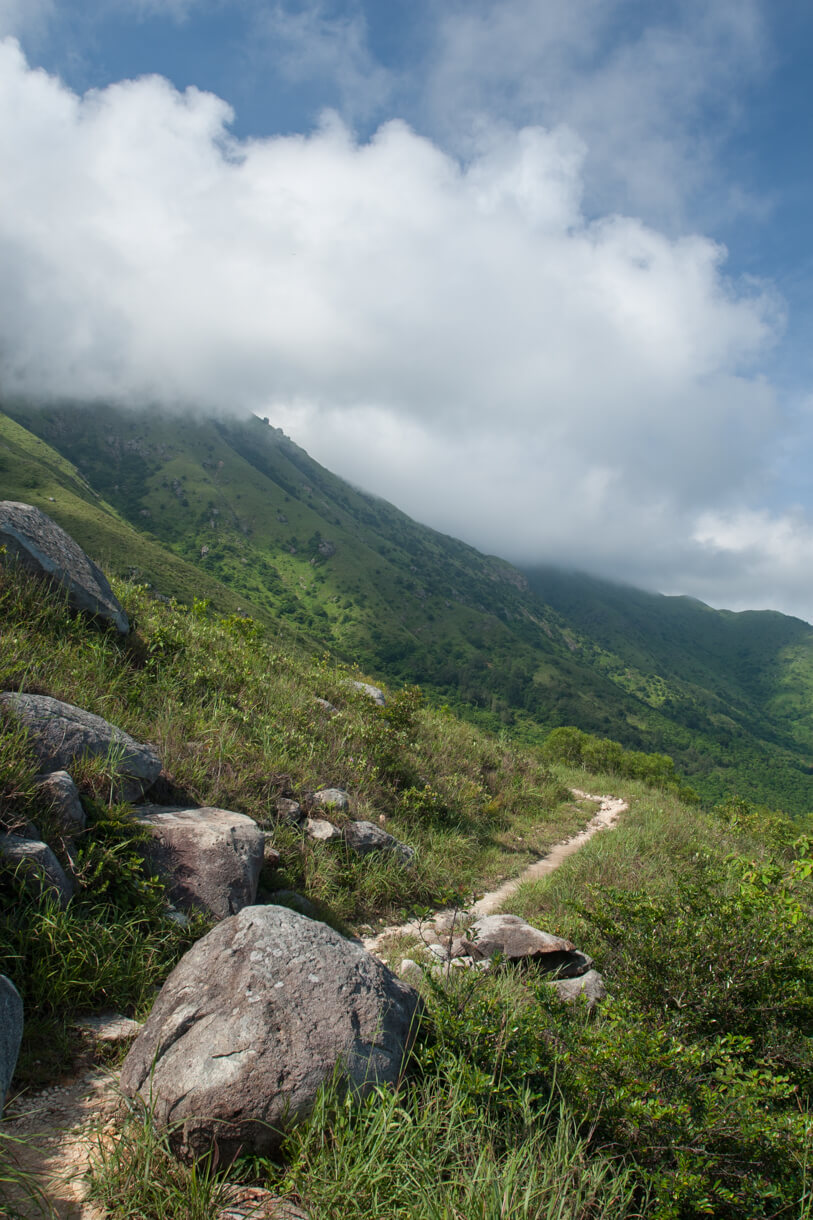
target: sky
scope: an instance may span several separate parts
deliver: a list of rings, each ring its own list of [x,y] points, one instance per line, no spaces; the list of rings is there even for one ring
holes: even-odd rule
[[[733,609],[773,608],[813,621],[813,344],[813,85],[813,6],[803,0],[215,0],[0,0],[0,392],[254,411],[271,419],[325,466],[437,528],[521,564],[554,563]]]

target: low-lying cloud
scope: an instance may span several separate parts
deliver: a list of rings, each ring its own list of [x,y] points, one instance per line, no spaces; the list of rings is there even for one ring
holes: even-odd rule
[[[252,410],[271,416],[325,464],[442,529],[519,561],[554,559],[735,604],[772,605],[811,616],[790,558],[810,546],[810,525],[799,515],[782,516],[774,530],[760,509],[769,490],[769,458],[783,425],[775,393],[759,372],[760,361],[782,331],[782,305],[765,285],[733,282],[725,275],[725,250],[701,235],[674,238],[631,216],[585,217],[582,209],[584,142],[570,127],[483,128],[476,149],[462,163],[400,121],[388,122],[363,144],[333,115],[311,135],[238,141],[230,137],[230,107],[209,93],[176,90],[163,78],[150,77],[77,96],[50,75],[30,68],[14,40],[0,41],[0,265],[0,376],[3,391]]]

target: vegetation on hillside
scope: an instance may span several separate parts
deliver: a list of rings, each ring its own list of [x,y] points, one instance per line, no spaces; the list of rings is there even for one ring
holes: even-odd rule
[[[811,805],[813,746],[807,710],[813,682],[813,629],[784,615],[719,613],[688,599],[662,598],[560,573],[523,573],[416,523],[385,502],[359,492],[320,466],[277,430],[257,418],[223,420],[118,411],[105,405],[66,404],[40,408],[6,402],[17,423],[0,414],[0,460],[6,492],[42,506],[120,576],[131,576],[191,605],[194,596],[207,597],[219,610],[246,613],[308,647],[320,646],[345,663],[358,663],[400,684],[420,684],[428,697],[493,730],[504,726],[529,743],[539,743],[553,727],[571,725],[634,750],[669,754],[702,797],[715,800],[740,792],[801,814]]]
[[[569,1217],[585,1220],[810,1217],[813,1059],[813,860],[804,824],[735,799],[708,813],[679,799],[671,759],[646,760],[572,729],[554,735],[548,753],[577,747],[576,770],[426,706],[415,687],[394,692],[383,710],[348,685],[354,675],[328,659],[284,646],[250,618],[156,600],[142,585],[116,584],[135,629],[126,642],[71,613],[61,599],[13,567],[0,568],[0,686],[45,692],[89,708],[159,747],[175,793],[248,812],[273,832],[283,860],[261,879],[267,898],[279,886],[302,889],[339,926],[449,900],[513,870],[585,818],[565,797],[565,784],[622,793],[632,806],[620,830],[598,836],[550,878],[522,887],[510,905],[540,926],[571,937],[595,957],[611,996],[597,1012],[561,1006],[533,971],[423,980],[427,1014],[413,1059],[397,1090],[380,1089],[362,1104],[328,1087],[312,1119],[289,1138],[283,1162],[180,1166],[146,1113],[133,1112],[115,1145],[100,1149],[92,1188],[112,1219],[214,1218],[226,1178],[258,1181],[303,1204],[313,1220],[428,1220]],[[174,961],[206,926],[202,920],[183,930],[167,919],[163,892],[142,871],[130,808],[110,803],[110,766],[89,764],[77,772],[90,822],[79,846],[80,893],[66,912],[23,892],[14,876],[3,875],[0,950],[26,1001],[30,1021],[17,1084],[46,1080],[70,1062],[74,1015],[112,1006],[142,1014]],[[419,848],[416,869],[310,842],[276,821],[276,799],[330,783],[350,790],[356,816],[386,817],[388,829]],[[6,723],[1,734],[0,803],[4,827],[45,820],[24,735]],[[585,772],[590,759],[612,767],[612,775]]]

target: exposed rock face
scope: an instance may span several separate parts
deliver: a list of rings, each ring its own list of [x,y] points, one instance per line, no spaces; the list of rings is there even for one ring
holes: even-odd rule
[[[370,684],[359,681],[351,681],[350,686],[361,693],[364,694],[379,706],[384,707],[386,704],[386,698],[382,690]]]
[[[181,906],[202,908],[221,920],[254,903],[264,856],[265,836],[252,819],[242,814],[210,807],[195,809],[149,805],[139,808],[139,822],[150,830],[154,840],[147,846],[146,857],[150,864],[167,883],[171,900]]]
[[[18,871],[18,875],[22,877],[27,888],[38,894],[50,892],[64,909],[75,892],[74,879],[66,874],[52,850],[45,843],[11,834],[2,834],[0,838],[0,857]]]
[[[554,990],[560,999],[568,1003],[574,1003],[583,997],[591,1008],[606,997],[606,989],[602,975],[598,972],[591,969],[579,977],[557,979],[547,984]]]
[[[365,1094],[375,1083],[396,1081],[410,1040],[419,1000],[416,993],[356,943],[346,940],[325,925],[278,906],[253,906],[219,924],[189,950],[167,980],[144,1027],[123,1064],[120,1085],[127,1095],[151,1096],[158,1124],[179,1123],[171,1138],[182,1156],[217,1148],[221,1157],[229,1160],[240,1152],[264,1154],[278,1147],[285,1131],[308,1115],[320,1086],[339,1068],[351,1088]]]
[[[313,805],[323,808],[336,810],[340,812],[346,812],[350,805],[350,797],[346,791],[332,787],[320,789],[310,795]]]
[[[472,925],[469,935],[474,941],[474,951],[471,955],[477,958],[491,957],[498,954],[507,960],[536,959],[547,969],[558,970],[572,965],[575,955],[587,962],[586,958],[578,952],[570,941],[539,930],[516,915],[499,914],[483,917]]]
[[[0,1119],[2,1117],[5,1100],[15,1069],[23,1031],[23,1006],[21,998],[13,984],[6,976],[0,974]]]
[[[114,758],[116,774],[115,793],[119,800],[137,801],[161,773],[161,761],[151,747],[136,741],[122,730],[96,715],[48,696],[6,692],[0,695],[0,706],[12,715],[28,729],[29,742],[43,771],[67,770],[77,760],[85,756]]]
[[[67,835],[72,836],[85,828],[86,818],[80,799],[78,790],[71,776],[65,771],[56,771],[37,778],[37,786],[50,803],[53,812],[58,819],[62,828]]]
[[[0,505],[0,544],[27,569],[48,578],[66,590],[69,604],[75,609],[112,623],[122,635],[129,633],[129,621],[103,573],[68,534],[40,509],[20,502],[2,501]]]
[[[352,821],[345,826],[343,832],[344,839],[350,848],[361,855],[379,851],[396,854],[404,864],[413,864],[416,852],[413,848],[401,842],[380,827],[368,821]]]

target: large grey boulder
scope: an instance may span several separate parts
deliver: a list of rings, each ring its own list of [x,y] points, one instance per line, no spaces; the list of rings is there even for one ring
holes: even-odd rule
[[[9,692],[0,693],[0,706],[27,728],[29,741],[42,771],[66,770],[84,756],[110,758],[115,775],[114,792],[118,799],[129,801],[138,800],[157,779],[161,771],[161,761],[151,746],[135,741],[130,735],[97,715],[48,696]]]
[[[13,984],[6,976],[0,974],[0,1119],[2,1118],[4,1103],[15,1069],[23,1031],[23,1004],[20,996]]]
[[[129,622],[106,577],[72,538],[46,514],[34,506],[14,501],[1,501],[0,506],[0,545],[4,546],[6,555],[14,557],[24,568],[49,579],[66,590],[69,603],[73,608],[114,624],[121,634],[129,633]]]
[[[265,836],[253,820],[246,815],[213,807],[189,808],[148,805],[139,807],[137,820],[151,832],[152,840],[146,846],[145,856],[148,862],[166,882],[171,900],[183,907],[198,907],[223,920],[255,902],[259,877],[263,863]]]
[[[0,839],[0,858],[12,867],[25,884],[26,888],[36,894],[51,894],[64,909],[76,890],[73,878],[66,874],[50,847],[43,842],[9,834],[1,834]]]
[[[404,864],[411,865],[414,861],[416,853],[413,848],[401,842],[380,827],[368,821],[352,821],[343,828],[343,836],[348,846],[359,855],[365,855],[374,852],[383,852],[396,855]]]
[[[49,804],[52,813],[59,823],[61,828],[66,835],[71,836],[83,830],[86,824],[86,816],[80,799],[78,790],[71,776],[65,771],[59,770],[37,778],[37,786],[39,791]]]
[[[586,971],[592,963],[585,955],[580,953],[570,941],[537,929],[518,916],[506,914],[498,914],[484,917],[474,923],[469,930],[468,939],[473,942],[471,956],[478,958],[488,958],[498,955],[509,961],[533,959],[545,969],[568,975]]]
[[[396,1081],[411,1038],[419,1000],[415,991],[355,942],[348,941],[326,925],[278,906],[253,906],[220,923],[189,950],[167,980],[144,1027],[123,1064],[120,1084],[126,1095],[150,1099],[157,1123],[172,1127],[171,1138],[180,1155],[192,1155],[216,1148],[221,1159],[230,1159],[240,1152],[266,1154],[279,1146],[285,1132],[310,1114],[319,1088],[339,1071],[348,1086],[363,1095],[378,1083]]]

